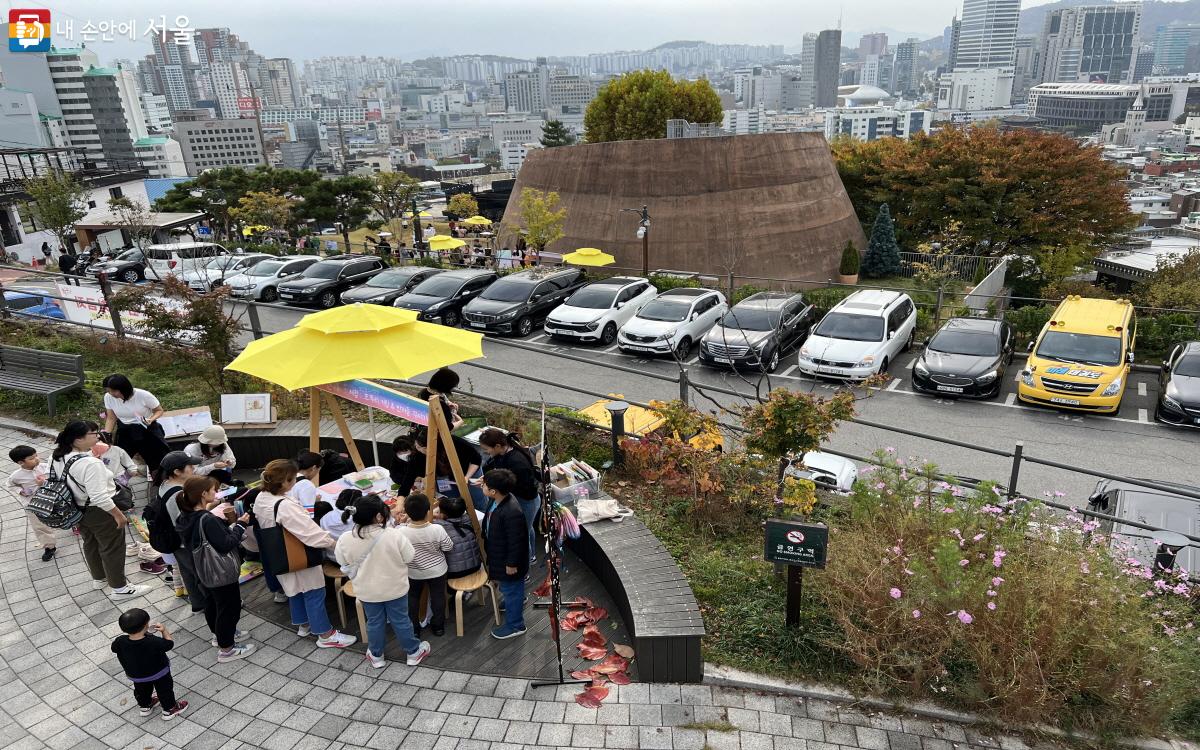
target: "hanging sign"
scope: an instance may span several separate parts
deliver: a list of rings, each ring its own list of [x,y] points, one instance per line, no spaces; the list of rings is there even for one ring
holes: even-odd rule
[[[428,403],[419,399],[371,381],[357,379],[318,386],[320,390],[327,392],[349,401],[371,407],[419,425],[428,426]]]

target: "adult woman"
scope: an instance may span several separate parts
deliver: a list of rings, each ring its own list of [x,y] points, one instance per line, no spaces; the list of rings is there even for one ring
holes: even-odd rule
[[[389,511],[377,495],[368,495],[358,500],[357,505],[351,507],[354,530],[341,536],[336,546],[336,556],[339,564],[359,566],[354,581],[355,593],[362,605],[367,622],[368,649],[367,658],[373,667],[382,668],[387,665],[383,657],[387,623],[391,623],[394,634],[407,655],[407,666],[416,666],[430,653],[430,643],[417,639],[408,611],[408,565],[414,557],[414,548],[400,528],[388,527]]]
[[[466,479],[473,504],[481,511],[485,510],[486,499],[481,489],[469,480],[481,477],[479,453],[471,443],[456,435],[451,435],[455,456]],[[401,495],[409,494],[417,478],[424,476],[428,441],[428,431],[424,426],[413,432],[412,438],[415,455],[409,461],[406,468],[406,473],[397,484]],[[463,496],[457,485],[447,454],[445,446],[439,441],[436,459],[436,488],[424,488],[429,495]]]
[[[56,445],[52,454],[51,469],[54,476],[65,477],[76,505],[82,509],[83,515],[78,524],[85,562],[97,589],[107,584],[112,590],[110,597],[117,601],[124,601],[145,593],[148,587],[129,585],[125,575],[125,550],[124,529],[129,520],[115,504],[116,485],[112,474],[99,458],[92,455],[92,448],[99,439],[99,426],[94,422],[72,421],[56,437]]]
[[[489,428],[480,433],[480,449],[487,457],[484,461],[482,469],[485,473],[494,469],[509,469],[514,475],[517,483],[511,493],[517,500],[526,519],[531,563],[536,560],[534,523],[540,509],[538,477],[535,468],[535,460],[529,449],[522,445],[516,433],[507,433],[497,428]],[[483,480],[474,480],[471,484],[478,484]]]
[[[437,396],[442,406],[447,425],[453,430],[462,424],[458,405],[449,399],[460,382],[460,376],[450,368],[444,367],[436,371],[431,377],[427,386],[418,392],[418,398],[427,402],[432,396]]]
[[[183,451],[190,457],[200,459],[194,470],[197,476],[210,476],[223,484],[229,485],[233,483],[232,469],[236,466],[236,457],[228,445],[226,431],[220,425],[212,425],[201,432],[196,442],[187,445]]]
[[[162,555],[169,568],[168,583],[173,586],[177,597],[188,596],[193,613],[204,611],[206,604],[203,591],[196,583],[194,563],[189,549],[182,544],[177,532],[168,533],[176,528],[181,512],[178,502],[178,498],[187,479],[193,476],[198,460],[181,451],[172,451],[163,457],[158,469],[152,474],[152,482],[157,488],[155,499],[149,508],[148,520],[151,542]],[[161,530],[165,524],[167,531]]]
[[[192,476],[187,479],[177,501],[181,514],[175,526],[183,545],[194,556],[199,555],[205,541],[219,554],[229,554],[236,551],[245,533],[249,519],[246,513],[237,518],[231,508],[224,516],[232,525],[223,522],[207,509],[217,504],[216,493],[220,483],[212,477]],[[236,629],[241,610],[240,586],[238,580],[219,586],[207,586],[197,577],[196,584],[203,593],[205,601],[204,615],[208,626],[214,637],[212,643],[218,647],[217,662],[223,663],[244,658],[255,650],[254,644],[237,643],[236,638],[246,636]]]
[[[331,535],[316,524],[303,506],[292,494],[299,468],[295,462],[278,458],[267,465],[262,474],[262,490],[254,502],[254,515],[259,526],[265,530],[280,525],[306,546],[324,549],[334,547],[335,541]],[[343,648],[354,643],[357,638],[339,632],[331,626],[325,606],[325,580],[320,564],[299,571],[280,574],[277,579],[289,601],[292,623],[297,626],[297,636],[304,637],[317,632],[317,646],[321,648]],[[264,566],[271,564],[264,554]]]
[[[392,443],[392,452],[393,458],[389,470],[390,477],[393,483],[400,484],[408,470],[408,466],[412,452],[412,439],[407,435],[402,435],[395,438]]]
[[[170,450],[163,437],[163,430],[157,421],[164,412],[158,399],[146,390],[134,388],[130,380],[124,374],[111,374],[104,379],[105,432],[112,434],[118,423],[120,428],[116,434],[116,444],[131,455],[138,454],[151,471],[157,469],[162,459]]]

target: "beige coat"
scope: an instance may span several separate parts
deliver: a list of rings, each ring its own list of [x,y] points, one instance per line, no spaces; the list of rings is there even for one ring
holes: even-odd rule
[[[336,540],[315,522],[299,501],[289,496],[279,496],[264,491],[259,494],[254,503],[254,512],[257,523],[264,529],[275,527],[275,504],[282,499],[278,511],[278,522],[304,544],[314,548],[329,549],[335,546]],[[324,588],[325,582],[322,567],[318,565],[296,572],[279,575],[278,579],[286,596],[291,597],[301,593]]]

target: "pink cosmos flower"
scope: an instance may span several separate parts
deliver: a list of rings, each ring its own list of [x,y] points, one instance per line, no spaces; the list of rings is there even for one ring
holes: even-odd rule
[[[965,610],[960,610],[957,612],[957,616],[960,622],[964,624],[971,624],[974,618],[970,613]]]
[[[991,582],[993,587],[999,587],[1005,580],[1001,577],[997,576],[992,578]]]
[[[1086,561],[1081,561],[1080,566],[1080,571],[1084,574],[1090,574],[1090,567]]]
[[[915,619],[919,619],[921,616],[921,611],[918,609],[914,609],[912,612],[912,617]]]
[[[894,587],[892,587],[889,592],[890,598],[897,599],[901,598],[902,594],[901,589]]]
[[[966,559],[960,559],[959,564],[962,567],[966,567],[969,563],[970,562]]]
[[[985,536],[985,534],[981,532],[981,533],[976,534],[972,539],[972,541],[977,541],[975,542],[982,540]]]
[[[986,593],[987,596],[992,597],[996,596],[997,592],[994,590],[989,589]]]
[[[993,612],[996,608],[995,602],[993,602],[989,601],[986,606],[988,610],[992,610]]]

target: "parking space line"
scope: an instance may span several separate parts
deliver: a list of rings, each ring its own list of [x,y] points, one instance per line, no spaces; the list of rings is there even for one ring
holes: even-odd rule
[[[798,368],[798,364],[793,364],[784,370],[780,375],[780,377],[788,377],[792,372]]]
[[[1148,416],[1148,410],[1144,408],[1138,408],[1138,417],[1137,421],[1144,424],[1149,423]]]
[[[699,355],[696,355],[691,359],[685,362],[685,364],[690,365],[696,364],[699,360]]]
[[[548,335],[544,333],[541,333],[528,340],[527,343],[535,343],[543,341],[547,339]]]
[[[900,378],[893,377],[889,383],[886,388],[887,391],[894,392],[902,381],[902,379]]]
[[[1139,396],[1143,397],[1147,395],[1147,388],[1145,382],[1140,382],[1137,384],[1138,394]]]
[[[602,351],[607,354],[612,353],[618,350],[619,345],[615,344]]]
[[[1016,400],[1017,396],[1016,393],[1009,393],[1006,398],[1004,404],[1006,406],[1011,406],[1015,405]]]
[[[1014,382],[1021,382],[1021,371],[1019,368],[1018,370],[1015,374],[1014,378]]]

